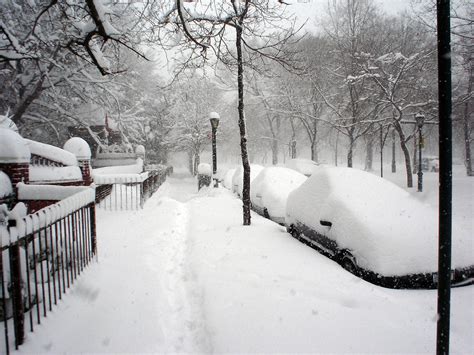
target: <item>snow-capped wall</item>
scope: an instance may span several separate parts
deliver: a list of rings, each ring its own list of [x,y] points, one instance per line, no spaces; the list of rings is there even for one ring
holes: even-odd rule
[[[12,130],[4,128],[0,128],[0,163],[22,163],[29,162],[31,155],[30,150],[27,144],[26,140],[17,133]]]
[[[78,164],[77,160],[75,155],[65,150],[51,145],[38,142],[27,139],[25,140],[32,154],[49,159],[49,160],[60,163],[66,166],[77,166]]]
[[[106,184],[117,184],[136,183],[140,183],[146,180],[149,176],[149,172],[145,172],[138,174],[126,174],[128,173],[120,174],[114,174],[94,175],[94,183],[99,185]]]
[[[129,174],[140,174],[143,170],[143,160],[139,158],[135,160],[135,164],[129,165],[110,166],[94,169],[92,173],[95,180],[97,176],[102,175],[106,175]]]
[[[36,213],[25,216],[10,216],[10,218],[15,218],[17,226],[10,228],[10,233],[11,242],[15,241],[19,238],[23,237],[49,225],[57,221],[71,213],[95,201],[95,188],[82,187],[83,190],[76,193],[52,205],[42,209]],[[1,240],[3,244],[8,244],[10,241],[4,238],[9,238],[5,228],[0,228]],[[24,190],[24,194],[35,193],[27,190],[31,187],[34,191],[37,187],[32,187],[27,185],[21,186],[21,183],[19,188]],[[59,188],[56,192],[48,191],[57,195],[58,197],[61,193]],[[52,187],[44,187],[48,189]]]
[[[31,185],[20,183],[17,185],[18,189],[18,196],[19,200],[54,200],[58,201],[63,200],[77,193],[88,189],[88,187],[80,186],[64,186],[42,185]]]
[[[56,183],[71,182],[82,181],[82,174],[80,168],[77,166],[66,166],[62,167],[46,166],[36,166],[30,165],[29,172],[30,182],[34,183],[36,182],[49,183]]]

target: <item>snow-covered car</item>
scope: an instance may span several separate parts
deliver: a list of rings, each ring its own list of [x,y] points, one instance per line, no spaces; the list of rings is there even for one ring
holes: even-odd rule
[[[260,173],[251,183],[251,199],[252,207],[257,213],[278,223],[284,224],[285,220],[286,203],[289,193],[302,184],[308,178],[295,170],[282,167],[265,167]]]
[[[232,192],[237,194],[240,198],[242,196],[243,184],[243,167],[239,166],[236,170],[232,178]],[[250,167],[250,182],[258,176],[258,175],[264,168],[263,166],[255,164],[251,164]]]
[[[370,282],[388,287],[399,288],[437,287],[438,224],[437,211],[413,197],[408,192],[394,184],[370,173],[350,168],[321,167],[305,182],[288,196],[285,223],[288,231],[295,237],[308,243],[326,255],[334,259],[350,272]],[[453,222],[452,250],[453,284],[472,283],[474,279],[474,258],[472,254],[472,236]]]
[[[224,187],[230,190],[232,190],[232,180],[236,169],[234,168],[230,168],[225,174],[223,179],[223,183]]]
[[[435,172],[439,172],[439,158],[436,156],[428,156],[422,158],[422,170],[424,171]]]
[[[286,167],[295,170],[308,177],[311,176],[314,170],[318,165],[317,163],[312,160],[308,159],[300,158],[295,158],[287,161],[285,164]]]

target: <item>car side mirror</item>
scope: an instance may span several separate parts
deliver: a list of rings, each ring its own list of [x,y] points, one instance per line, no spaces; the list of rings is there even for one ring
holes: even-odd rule
[[[323,220],[320,220],[320,224],[324,226],[331,227],[332,227],[332,222]]]

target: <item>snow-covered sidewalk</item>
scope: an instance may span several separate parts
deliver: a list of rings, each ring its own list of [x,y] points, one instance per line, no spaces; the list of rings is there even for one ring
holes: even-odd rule
[[[28,333],[26,342],[19,350],[24,353],[37,352],[55,353],[74,352],[94,353],[99,352],[115,353],[174,352],[208,352],[207,337],[202,336],[200,306],[193,307],[192,282],[185,282],[188,277],[185,256],[189,213],[187,205],[167,197],[171,186],[167,183],[147,203],[142,211],[114,212],[97,210],[99,260],[85,271],[57,308],[44,321],[43,326],[36,328],[34,333]],[[179,188],[175,194],[179,197],[184,191]]]
[[[165,183],[140,211],[126,212],[107,212],[98,210],[99,261],[82,274],[70,293],[33,334],[29,333],[21,352],[70,353],[181,353],[185,352],[202,353],[306,352],[313,353],[434,353],[436,330],[436,291],[390,290],[371,285],[342,270],[338,265],[290,237],[281,226],[254,215],[251,226],[243,227],[241,221],[241,202],[224,189],[208,189],[196,195],[197,185],[193,179],[173,179]],[[452,290],[451,348],[453,353],[474,353],[474,306],[474,286]]]

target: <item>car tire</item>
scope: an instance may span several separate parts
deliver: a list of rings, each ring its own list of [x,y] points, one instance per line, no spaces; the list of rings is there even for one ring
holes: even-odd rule
[[[291,225],[289,231],[292,236],[296,239],[300,241],[301,241],[301,238],[300,233],[297,228],[293,225]]]
[[[263,212],[263,216],[268,219],[270,219],[270,216],[267,208],[265,207],[264,206]]]
[[[349,253],[345,252],[340,258],[340,265],[347,271],[351,273],[356,276],[360,276],[361,274],[359,267],[357,265],[356,259]]]

